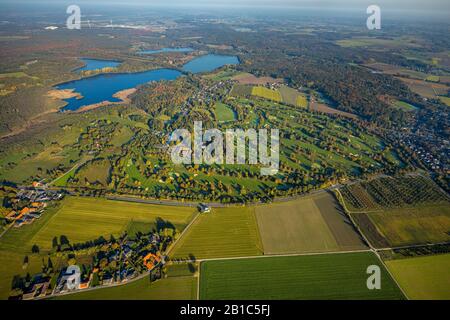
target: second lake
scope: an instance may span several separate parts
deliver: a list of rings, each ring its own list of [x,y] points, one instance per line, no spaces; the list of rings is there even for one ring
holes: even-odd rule
[[[171,69],[158,69],[149,71],[133,73],[116,73],[102,74],[95,76],[78,80],[72,81],[58,85],[56,89],[73,89],[83,97],[80,99],[75,98],[65,99],[68,104],[61,111],[76,110],[84,106],[95,104],[105,101],[116,102],[121,101],[113,96],[116,92],[132,88],[151,81],[170,80],[174,80],[183,74],[179,71]],[[239,64],[238,58],[234,56],[229,56],[209,54],[194,59],[186,64],[183,68],[184,71],[195,73],[205,72],[209,72],[228,64]]]

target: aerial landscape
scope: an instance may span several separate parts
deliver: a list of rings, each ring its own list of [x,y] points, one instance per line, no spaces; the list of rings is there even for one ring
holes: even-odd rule
[[[0,0],[0,300],[450,300],[450,5],[447,1],[431,0],[426,7],[418,1],[335,1],[283,0],[276,5],[266,1],[113,1],[55,1]]]

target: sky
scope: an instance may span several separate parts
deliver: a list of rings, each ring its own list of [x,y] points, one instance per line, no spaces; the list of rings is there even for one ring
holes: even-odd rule
[[[433,15],[437,15],[447,21],[450,16],[450,0],[0,0],[0,10],[2,4],[8,4],[11,11],[25,3],[35,6],[40,6],[46,4],[57,4],[57,6],[74,4],[87,6],[102,7],[106,6],[113,7],[123,6],[136,7],[156,7],[176,9],[177,8],[193,8],[197,9],[220,8],[224,7],[231,8],[256,8],[274,8],[278,9],[291,8],[296,8],[297,10],[308,9],[338,12],[350,12],[353,10],[360,13],[365,11],[369,5],[378,5],[385,14],[392,13],[396,16],[404,15],[414,17],[418,16],[431,18]]]
[[[446,11],[450,11],[450,0],[358,0],[70,0],[0,0],[0,2],[34,2],[32,3],[70,2],[74,4],[86,2],[104,4],[123,4],[171,6],[200,6],[204,7],[211,6],[230,6],[234,7],[243,6],[257,6],[294,7],[337,8],[352,8],[366,7],[373,4],[389,9]]]

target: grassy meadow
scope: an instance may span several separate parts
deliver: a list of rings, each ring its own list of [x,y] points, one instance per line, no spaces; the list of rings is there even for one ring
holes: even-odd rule
[[[55,299],[61,300],[196,300],[197,278],[190,276],[184,276],[182,277],[170,277],[151,283],[148,277],[143,278],[124,285],[81,292],[73,294],[60,296]]]
[[[365,252],[361,253],[329,254],[286,257],[278,257],[256,258],[201,262],[200,299],[243,299],[247,300],[268,299],[401,299],[405,297],[373,253]],[[366,285],[368,276],[366,270],[369,265],[379,265],[381,270],[381,290],[369,290]]]
[[[404,291],[409,299],[434,300],[450,300],[450,254],[437,255],[394,260],[390,260],[385,262],[388,268]]]
[[[245,207],[231,207],[229,208],[213,208],[211,213],[200,215],[186,233],[178,241],[171,254],[174,258],[187,258],[191,255],[198,259],[229,257],[256,256],[262,254],[262,246],[260,242],[258,231],[253,208]]]
[[[37,244],[43,249],[50,249],[52,244],[53,237],[58,236],[65,235],[71,243],[82,242],[95,239],[101,236],[108,237],[112,234],[116,236],[119,235],[126,230],[130,222],[155,223],[156,219],[160,218],[182,228],[189,222],[196,209],[185,207],[161,206],[121,201],[117,201],[95,198],[70,197],[64,200],[60,208],[39,231],[30,240],[31,244]]]

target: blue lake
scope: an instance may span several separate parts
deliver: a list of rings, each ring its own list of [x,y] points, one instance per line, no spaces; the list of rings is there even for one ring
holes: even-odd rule
[[[116,92],[126,89],[132,88],[140,84],[152,81],[169,80],[173,80],[177,78],[182,74],[179,71],[170,69],[159,69],[150,71],[135,73],[109,74],[103,74],[62,84],[57,87],[59,89],[74,89],[84,97],[82,99],[72,98],[64,100],[69,103],[61,110],[65,111],[70,110],[76,110],[83,106],[89,105],[105,101],[116,102],[121,100],[113,97]]]
[[[103,60],[93,59],[81,58],[80,60],[84,62],[86,64],[85,66],[78,69],[75,71],[84,71],[101,69],[105,67],[116,67],[118,66],[122,63],[118,61],[108,60]]]
[[[132,88],[151,81],[170,80],[174,80],[183,74],[175,69],[158,69],[149,71],[133,73],[117,73],[101,74],[91,77],[60,84],[55,88],[60,89],[74,89],[75,92],[81,94],[82,98],[80,99],[75,98],[65,99],[68,103],[61,111],[73,111],[85,106],[98,103],[105,101],[116,102],[121,101],[113,96],[116,92]],[[212,71],[225,65],[239,63],[238,58],[234,56],[212,55],[206,55],[194,59],[188,63],[183,68],[184,71],[195,73]]]
[[[183,66],[183,70],[187,72],[196,73],[209,72],[221,67],[225,65],[232,65],[239,64],[239,59],[235,56],[209,54],[207,55],[201,56],[197,58],[192,60]]]
[[[147,50],[139,51],[138,54],[149,54],[168,53],[183,53],[195,51],[191,48],[161,48],[163,49],[155,50]]]

